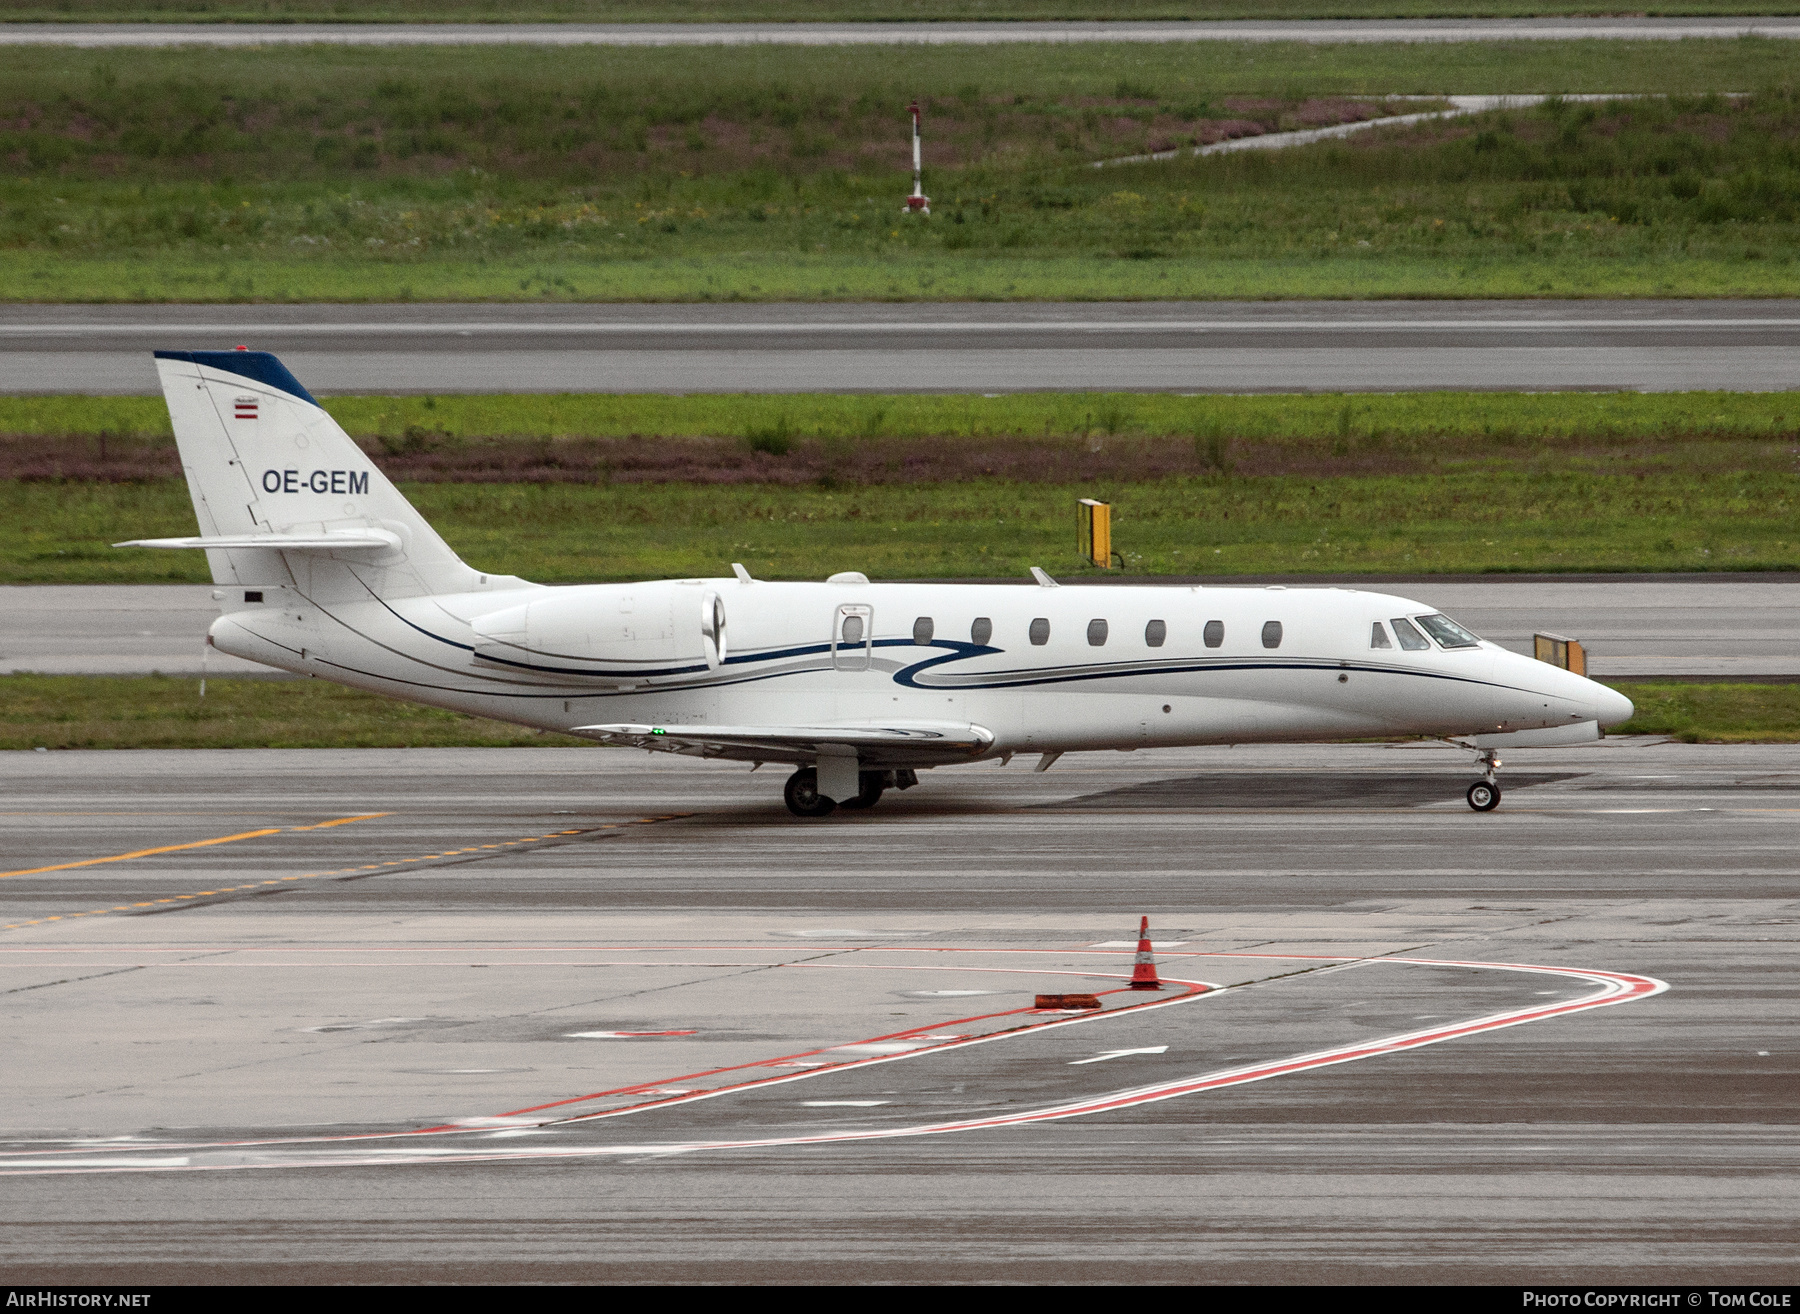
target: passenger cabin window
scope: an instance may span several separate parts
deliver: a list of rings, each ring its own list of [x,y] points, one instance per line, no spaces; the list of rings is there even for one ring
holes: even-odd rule
[[[1035,618],[1030,622],[1029,631],[1029,640],[1032,645],[1041,646],[1047,644],[1050,634],[1050,621],[1046,618]]]
[[[1441,614],[1416,617],[1417,623],[1445,649],[1479,647],[1480,640],[1470,632]]]
[[[1377,621],[1372,623],[1371,644],[1372,649],[1391,649],[1393,645],[1388,636],[1386,629],[1381,622]]]
[[[992,622],[990,618],[981,617],[974,620],[971,627],[971,640],[973,644],[986,647],[992,636]]]
[[[1275,621],[1269,621],[1262,626],[1261,639],[1264,649],[1275,649],[1280,646],[1283,635],[1283,627],[1281,622]]]
[[[1223,622],[1219,620],[1210,620],[1205,625],[1203,631],[1203,640],[1206,647],[1211,648],[1219,648],[1223,643],[1225,632]]]
[[[863,641],[864,631],[864,619],[859,615],[851,614],[843,617],[841,632],[841,642],[846,646],[860,645]]]
[[[1431,645],[1420,632],[1405,618],[1393,618],[1391,624],[1395,635],[1402,649],[1408,651],[1428,651]]]
[[[1167,628],[1165,622],[1159,619],[1154,619],[1147,623],[1145,631],[1145,642],[1147,646],[1154,648],[1162,647],[1166,640]]]
[[[913,643],[921,646],[930,644],[934,634],[934,622],[932,617],[920,617],[915,620],[912,633]]]
[[[1104,646],[1107,640],[1109,631],[1108,622],[1104,619],[1097,618],[1090,620],[1087,629],[1087,640],[1090,646]]]

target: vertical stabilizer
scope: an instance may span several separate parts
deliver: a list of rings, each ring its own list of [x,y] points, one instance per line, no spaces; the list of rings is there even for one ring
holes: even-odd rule
[[[463,591],[475,586],[478,576],[460,559],[272,353],[241,351],[156,351],[155,357],[202,537],[235,538],[265,534],[314,535],[385,529],[400,541],[397,547],[296,551],[239,547],[206,549],[216,583],[290,585],[320,601],[375,595],[389,597]]]

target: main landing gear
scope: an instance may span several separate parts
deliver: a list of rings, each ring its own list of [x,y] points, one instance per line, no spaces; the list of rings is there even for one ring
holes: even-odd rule
[[[808,767],[795,771],[784,786],[784,799],[789,810],[796,816],[807,818],[821,818],[829,815],[840,806],[846,809],[866,809],[875,805],[888,788],[908,789],[917,783],[916,771],[908,770],[887,771],[877,770],[859,772],[859,791],[857,795],[840,803],[819,791],[816,769]]]
[[[1482,749],[1477,751],[1477,761],[1484,769],[1484,778],[1470,785],[1466,795],[1469,806],[1480,813],[1494,810],[1501,801],[1502,793],[1497,777],[1497,769],[1503,764],[1494,749]]]

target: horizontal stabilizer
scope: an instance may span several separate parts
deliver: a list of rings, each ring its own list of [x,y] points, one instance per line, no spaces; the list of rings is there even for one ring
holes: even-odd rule
[[[394,549],[401,546],[399,535],[377,528],[319,534],[291,534],[269,533],[134,540],[112,544],[119,548],[130,547],[176,549],[263,549],[285,551],[327,551],[378,548]]]
[[[994,734],[983,727],[966,723],[906,722],[892,725],[848,724],[818,726],[599,725],[576,727],[570,733],[595,738],[604,742],[680,752],[732,750],[734,755],[749,751],[767,751],[772,757],[815,754],[821,747],[847,747],[880,757],[917,754],[944,760],[979,755],[993,744]]]

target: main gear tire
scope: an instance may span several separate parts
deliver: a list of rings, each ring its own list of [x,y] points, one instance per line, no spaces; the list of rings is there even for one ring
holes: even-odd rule
[[[836,801],[819,791],[816,771],[812,768],[803,768],[796,771],[788,780],[784,788],[784,800],[788,808],[795,816],[805,818],[820,818],[830,815],[837,806]]]

